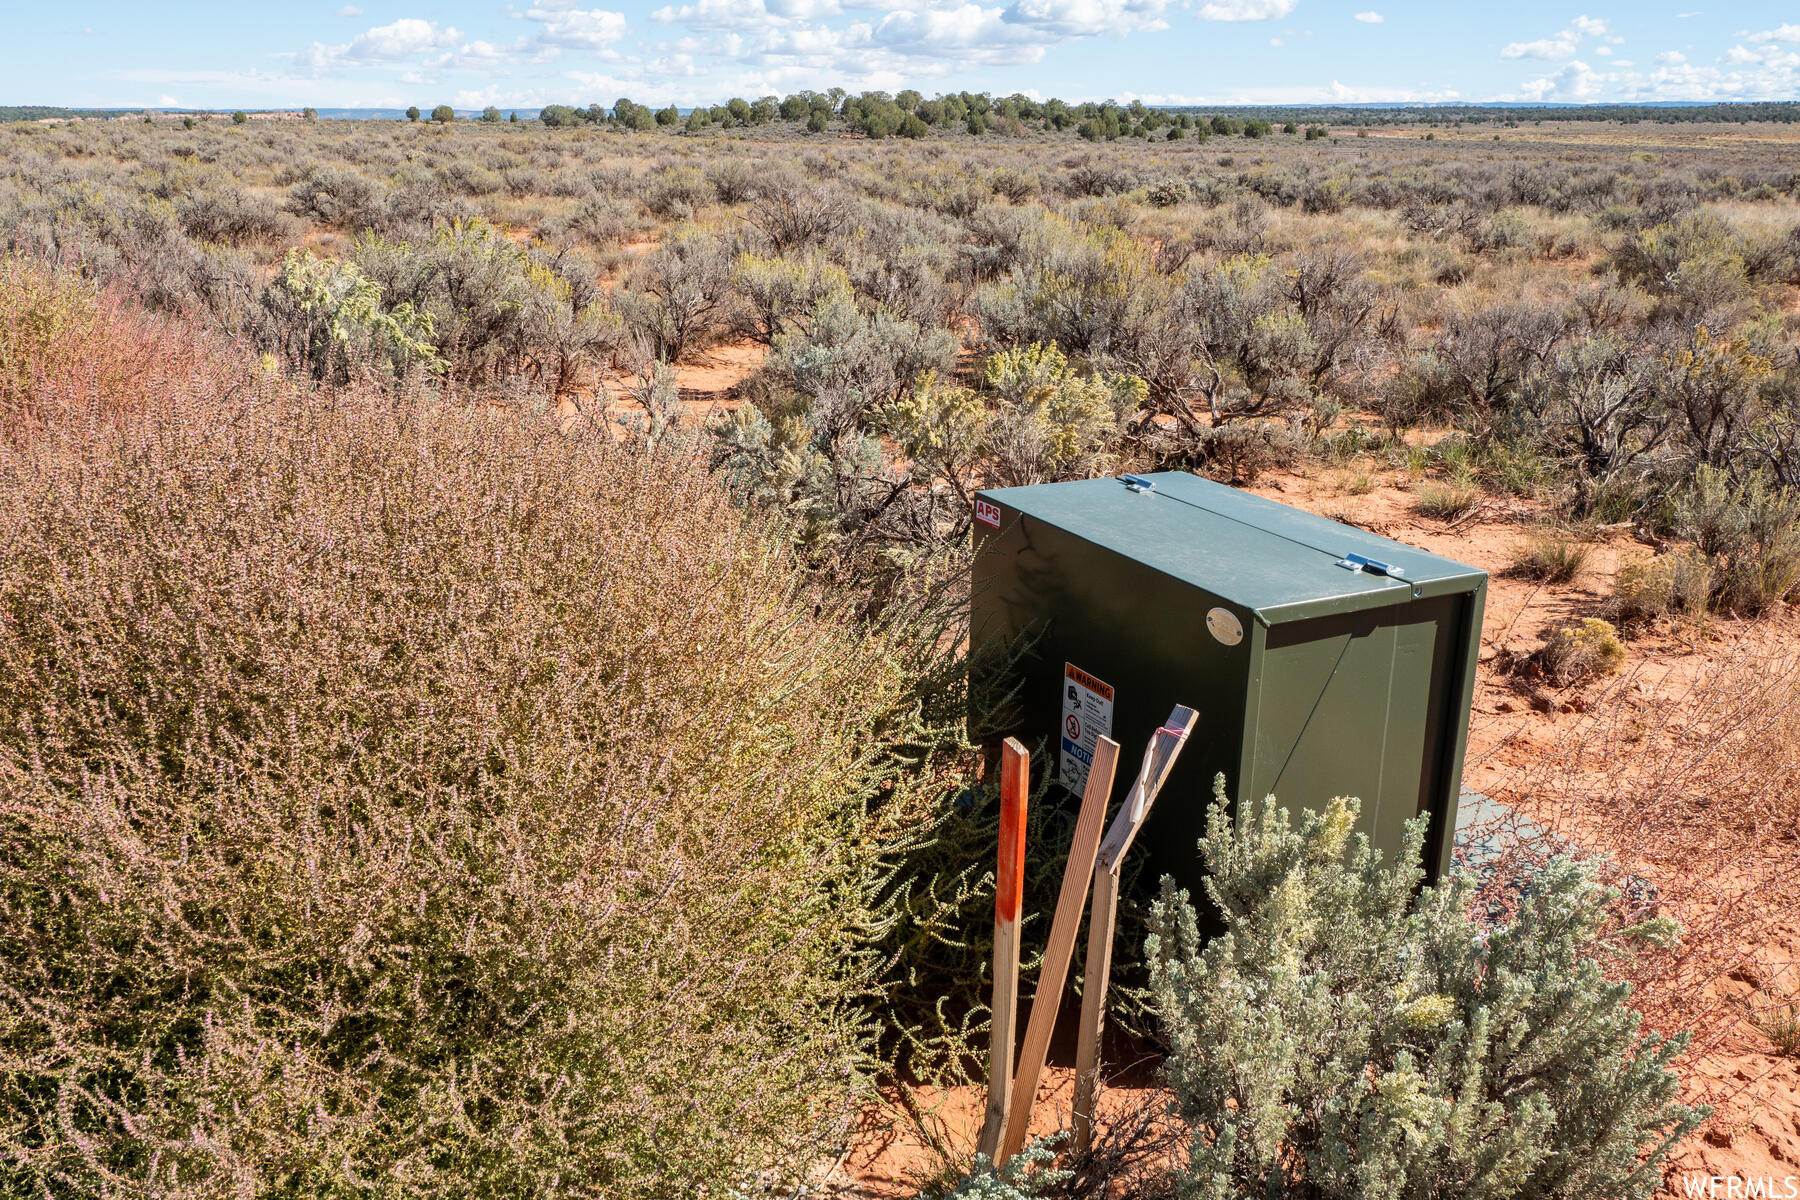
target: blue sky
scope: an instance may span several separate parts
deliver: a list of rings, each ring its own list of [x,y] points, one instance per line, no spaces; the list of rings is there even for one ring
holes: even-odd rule
[[[30,5],[11,0],[0,58],[0,104],[233,107],[533,106],[553,102],[708,102],[809,88],[969,90],[1158,103],[1278,103],[1391,101],[1800,99],[1800,3],[1595,4],[1585,8],[1535,0],[1479,5],[1361,0],[1342,5],[1318,0],[671,0],[527,0],[370,0],[247,4],[237,0],[150,7],[140,0]]]

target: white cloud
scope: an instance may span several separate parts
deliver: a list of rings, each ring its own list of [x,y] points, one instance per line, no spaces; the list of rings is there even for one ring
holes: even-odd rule
[[[651,12],[651,19],[660,22],[677,22],[699,29],[762,28],[775,24],[818,19],[837,15],[840,10],[837,0],[709,0],[695,0],[694,3],[679,6],[669,5]]]
[[[299,55],[301,66],[315,75],[341,67],[392,64],[413,61],[423,56],[446,51],[455,45],[462,35],[453,27],[440,27],[436,22],[415,18],[402,18],[387,25],[370,28],[346,44],[333,46],[315,42]]]
[[[1285,17],[1295,8],[1297,0],[1208,0],[1200,6],[1198,15],[1202,20],[1232,22],[1269,20]]]
[[[157,97],[156,107],[165,108],[174,108],[183,107],[175,97],[167,94],[162,94]]]
[[[1505,100],[1593,101],[1604,97],[1625,102],[1672,101],[1723,101],[1786,98],[1800,91],[1800,52],[1770,41],[1751,46],[1736,44],[1710,64],[1694,64],[1678,51],[1667,51],[1657,56],[1654,67],[1644,72],[1627,60],[1604,63],[1599,71],[1577,60],[1552,73],[1526,82],[1517,92],[1494,97]]]
[[[1522,93],[1524,98],[1540,101],[1576,101],[1590,99],[1600,94],[1607,78],[1576,59],[1551,75],[1538,78],[1526,84]]]
[[[624,13],[600,9],[583,9],[569,6],[540,4],[527,9],[525,18],[540,22],[542,27],[533,40],[535,45],[548,49],[602,50],[623,39],[628,29]]]
[[[1382,103],[1446,103],[1459,101],[1463,97],[1455,90],[1427,90],[1385,85],[1347,85],[1335,80],[1326,85],[1255,87],[1212,93],[1143,93],[1126,92],[1114,98],[1126,102],[1137,98],[1150,105],[1185,106],[1228,105],[1296,105]]]
[[[1001,19],[1009,24],[1029,27],[1059,39],[1084,37],[1140,31],[1154,31],[1168,28],[1164,16],[1168,0],[1014,0],[1001,14]]]
[[[1500,56],[1506,59],[1527,58],[1531,59],[1558,60],[1572,58],[1578,53],[1584,38],[1604,36],[1607,30],[1605,20],[1589,17],[1584,14],[1576,17],[1568,27],[1550,37],[1527,42],[1511,42],[1501,49]]]
[[[1748,40],[1753,43],[1786,42],[1793,42],[1800,43],[1800,24],[1789,23],[1775,29],[1762,31],[1749,35]]]
[[[1501,49],[1500,56],[1507,59],[1526,58],[1552,60],[1572,57],[1579,48],[1578,40],[1568,35],[1566,31],[1553,37],[1529,42],[1512,42]]]
[[[362,16],[364,12],[363,8],[359,6],[351,4],[347,4],[337,10],[335,15],[341,18],[354,18]]]
[[[1601,45],[1594,48],[1594,54],[1601,56],[1610,57],[1614,52],[1610,45]]]
[[[1367,24],[1379,24],[1384,22],[1385,18],[1381,13],[1371,10],[1354,14],[1354,20]]]

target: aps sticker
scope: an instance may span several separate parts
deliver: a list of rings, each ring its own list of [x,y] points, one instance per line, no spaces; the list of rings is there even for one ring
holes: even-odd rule
[[[976,521],[997,529],[1000,527],[1000,510],[998,505],[985,499],[978,497],[974,499],[974,517]]]
[[[1084,791],[1098,738],[1111,735],[1114,701],[1114,688],[1069,663],[1065,663],[1063,689],[1058,780],[1078,795]]]

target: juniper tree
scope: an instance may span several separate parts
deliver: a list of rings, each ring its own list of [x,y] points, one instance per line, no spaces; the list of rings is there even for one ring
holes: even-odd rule
[[[1384,866],[1363,837],[1351,838],[1358,802],[1340,799],[1294,823],[1270,798],[1235,822],[1227,815],[1221,778],[1200,847],[1210,875],[1205,888],[1223,930],[1206,943],[1187,895],[1165,880],[1147,947],[1156,1007],[1173,1048],[1166,1068],[1182,1117],[1194,1132],[1178,1189],[1184,1197],[1408,1198],[1643,1197],[1655,1190],[1665,1152],[1708,1114],[1677,1102],[1678,1079],[1667,1067],[1688,1041],[1649,1034],[1625,1002],[1628,987],[1605,978],[1600,958],[1677,932],[1667,917],[1620,929],[1609,924],[1610,894],[1574,861],[1555,860],[1522,887],[1516,918],[1496,926],[1469,919],[1470,885],[1465,879],[1420,889],[1424,821],[1413,821],[1397,863]]]

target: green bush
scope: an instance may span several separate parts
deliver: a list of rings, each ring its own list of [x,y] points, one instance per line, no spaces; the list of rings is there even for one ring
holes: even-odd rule
[[[1622,625],[1634,625],[1672,617],[1698,619],[1705,615],[1712,590],[1714,574],[1712,564],[1704,556],[1689,551],[1668,553],[1621,566],[1614,578],[1612,608],[1616,620]]]
[[[1558,859],[1523,886],[1513,920],[1488,928],[1470,920],[1471,881],[1419,888],[1424,819],[1413,821],[1398,862],[1384,867],[1363,838],[1350,839],[1358,802],[1340,799],[1294,823],[1270,799],[1230,818],[1221,777],[1200,848],[1210,873],[1206,891],[1224,931],[1205,944],[1189,898],[1166,879],[1149,946],[1155,1002],[1173,1049],[1166,1068],[1182,1117],[1194,1131],[1180,1182],[1183,1195],[1217,1200],[1300,1195],[1319,1198],[1649,1196],[1659,1184],[1663,1154],[1707,1115],[1676,1102],[1679,1080],[1667,1067],[1687,1042],[1647,1033],[1625,1001],[1628,986],[1607,981],[1598,959],[1638,940],[1672,936],[1668,919],[1624,929],[1607,925],[1610,899],[1576,864]]]
[[[843,1132],[868,1091],[872,996],[887,962],[889,849],[932,823],[916,775],[896,776],[891,753],[923,754],[913,687],[937,636],[857,627],[798,574],[778,530],[745,520],[689,449],[642,453],[499,406],[307,393],[270,382],[212,394],[193,382],[145,415],[109,425],[70,420],[0,456],[0,931],[0,1191],[8,1195],[550,1196],[656,1197],[733,1192],[755,1172],[791,1177]]]
[[[1422,516],[1448,522],[1457,520],[1469,514],[1480,504],[1482,494],[1479,485],[1468,477],[1453,477],[1444,482],[1423,484],[1417,491],[1417,509]]]
[[[1056,1152],[1046,1139],[1040,1139],[1023,1146],[1019,1152],[997,1169],[986,1156],[977,1155],[967,1173],[944,1185],[929,1185],[919,1192],[919,1200],[1038,1200],[1059,1195],[1059,1188],[1071,1180],[1073,1172],[1053,1167]]]
[[[1716,564],[1711,599],[1719,609],[1742,615],[1758,615],[1786,600],[1800,582],[1800,498],[1787,489],[1770,484],[1760,473],[1737,482],[1725,471],[1701,465],[1687,489],[1676,499],[1676,528]]]
[[[1513,572],[1526,579],[1549,584],[1566,584],[1577,578],[1585,568],[1591,552],[1588,544],[1566,529],[1550,528],[1533,533],[1514,559]]]
[[[1586,617],[1570,625],[1555,628],[1538,654],[1547,675],[1558,684],[1565,686],[1597,676],[1616,673],[1624,664],[1626,652],[1615,626],[1599,618]]]
[[[284,359],[317,379],[341,383],[368,364],[383,362],[398,376],[416,365],[435,372],[446,366],[435,354],[432,341],[435,332],[431,315],[406,302],[384,307],[381,288],[351,264],[318,258],[307,250],[292,250],[284,258],[276,276],[264,294],[265,340]]]

